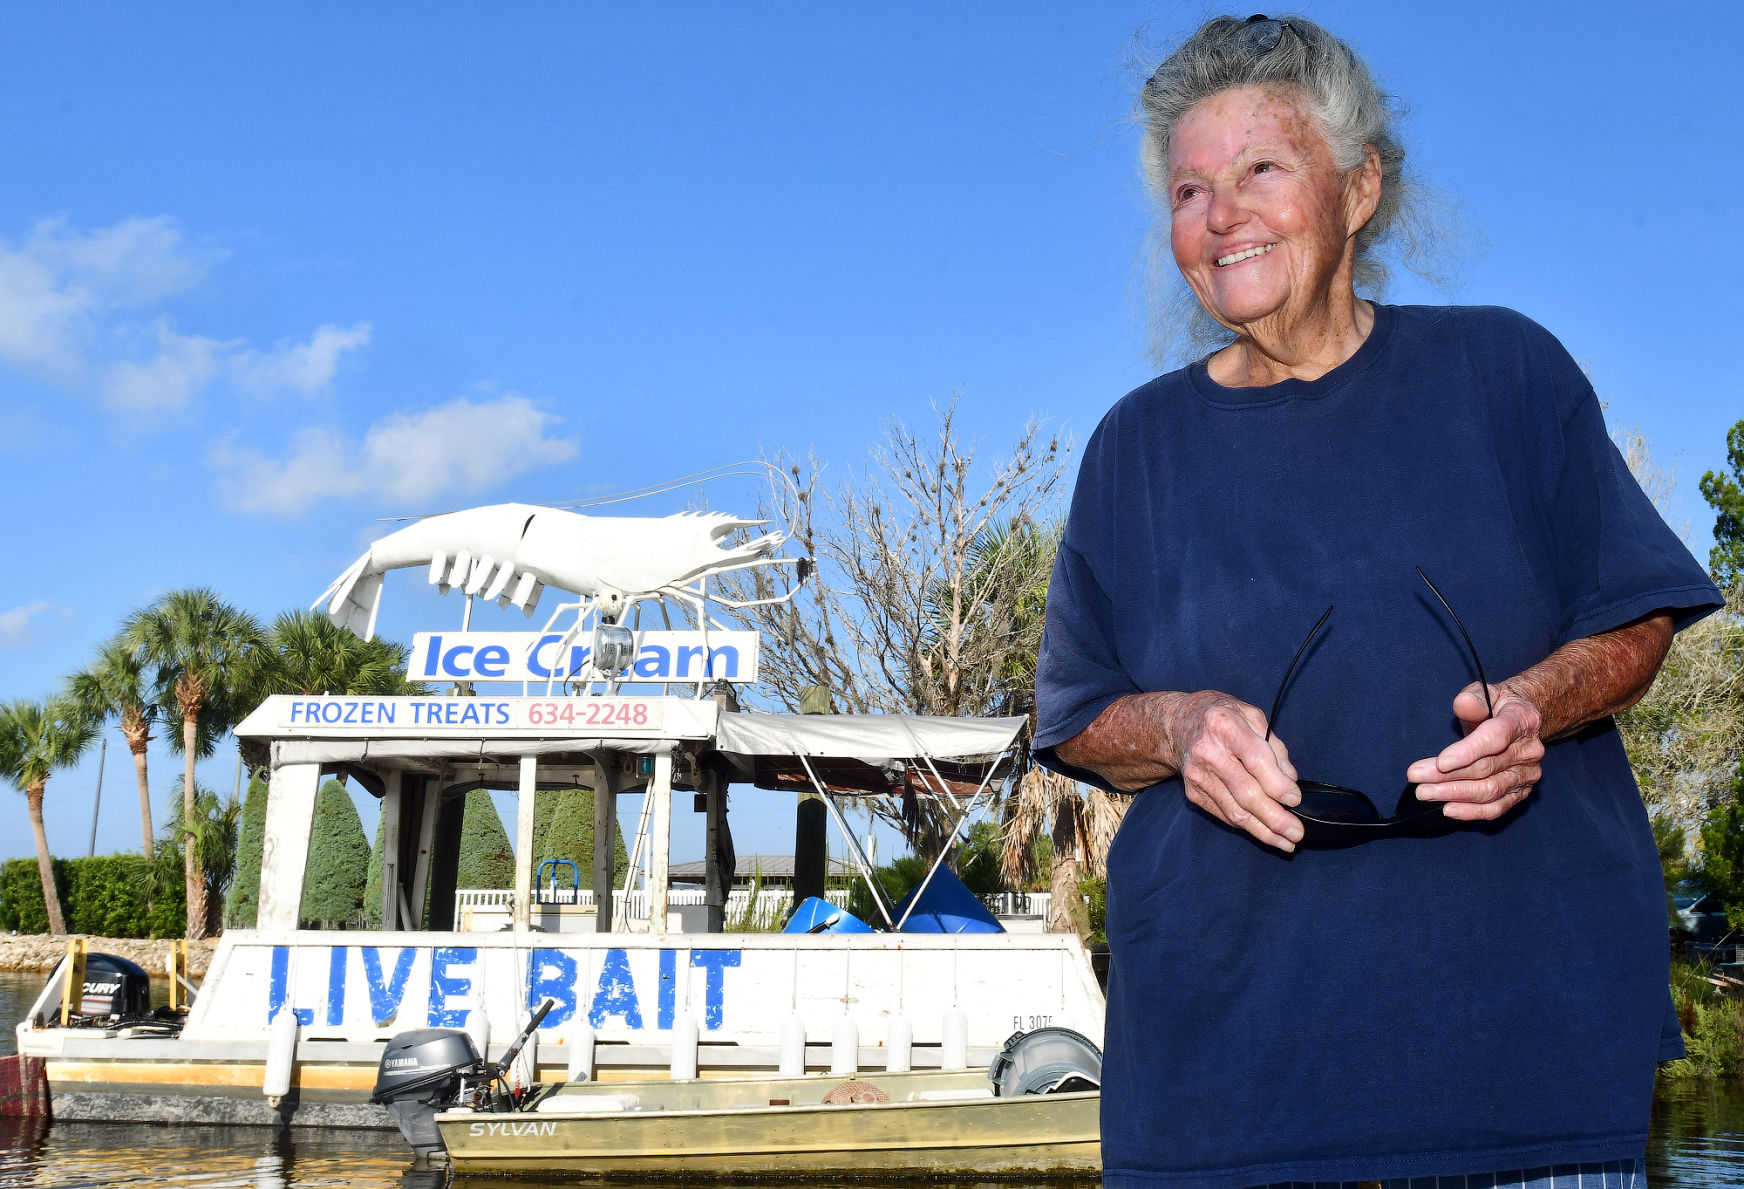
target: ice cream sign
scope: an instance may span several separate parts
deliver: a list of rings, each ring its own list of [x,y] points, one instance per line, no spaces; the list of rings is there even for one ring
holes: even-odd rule
[[[408,677],[415,681],[436,683],[461,681],[544,682],[586,672],[591,654],[591,637],[581,633],[565,647],[562,633],[494,632],[427,632],[414,634]],[[760,637],[754,631],[648,631],[635,633],[637,655],[623,679],[647,682],[687,682],[723,679],[737,684],[757,681]]]

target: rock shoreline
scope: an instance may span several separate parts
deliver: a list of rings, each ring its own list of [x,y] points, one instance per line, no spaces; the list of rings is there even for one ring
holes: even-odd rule
[[[65,956],[69,938],[65,936],[0,934],[0,971],[19,973],[48,973]],[[163,939],[109,938],[88,937],[89,949],[94,952],[111,953],[135,962],[155,977],[163,977],[170,943]],[[189,942],[190,977],[196,979],[204,977],[217,944],[216,938]]]

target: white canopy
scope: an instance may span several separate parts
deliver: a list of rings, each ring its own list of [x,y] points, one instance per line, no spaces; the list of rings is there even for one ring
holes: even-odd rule
[[[800,756],[857,760],[879,766],[895,759],[992,759],[1007,751],[1026,721],[1021,717],[972,719],[897,715],[791,715],[740,713],[720,715],[713,749],[726,754],[745,757]]]

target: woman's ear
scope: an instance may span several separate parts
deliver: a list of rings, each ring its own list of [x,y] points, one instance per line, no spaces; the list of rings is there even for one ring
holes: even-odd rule
[[[1383,170],[1378,152],[1373,145],[1365,145],[1363,162],[1347,175],[1345,181],[1345,196],[1347,216],[1347,234],[1353,235],[1368,222],[1377,208],[1381,197]]]

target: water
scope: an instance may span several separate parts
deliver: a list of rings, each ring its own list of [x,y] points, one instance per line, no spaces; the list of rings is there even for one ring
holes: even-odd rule
[[[63,1123],[45,1129],[31,1121],[0,1119],[0,1187],[117,1187],[137,1185],[185,1185],[189,1187],[275,1189],[308,1186],[351,1186],[357,1189],[437,1189],[447,1183],[443,1174],[412,1170],[398,1133],[237,1128],[149,1126]],[[1656,1102],[1648,1158],[1649,1180],[1654,1189],[1731,1189],[1744,1185],[1744,1085],[1677,1084],[1664,1088]],[[0,1054],[14,1052],[13,1023],[22,1018],[43,983],[43,976],[0,974]],[[500,1180],[477,1180],[479,1188],[508,1184]],[[559,1182],[515,1181],[532,1187]]]

